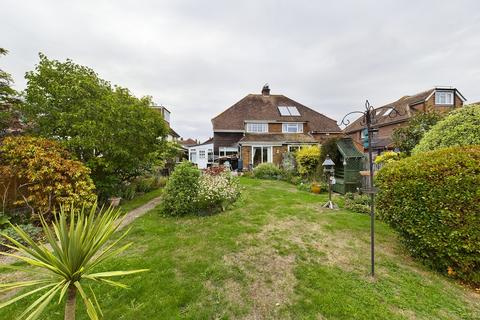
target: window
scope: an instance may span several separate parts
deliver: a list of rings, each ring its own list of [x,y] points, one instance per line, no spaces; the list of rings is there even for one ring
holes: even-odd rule
[[[296,106],[278,106],[278,109],[282,117],[283,116],[300,116],[300,114]]]
[[[197,159],[196,158],[196,149],[191,149],[190,152],[190,161],[194,163],[195,163]]]
[[[199,159],[205,159],[205,150],[199,150]]]
[[[447,91],[437,91],[435,94],[435,104],[446,105],[453,105],[453,92]]]
[[[256,133],[264,133],[268,132],[268,124],[266,123],[247,123],[247,132]]]
[[[288,148],[288,152],[295,152],[301,149],[302,146],[300,145],[289,145]]]
[[[164,109],[163,108],[163,113],[164,119],[166,122],[170,122],[170,112],[168,110]]]
[[[303,131],[303,123],[283,123],[282,128],[282,132],[285,133],[302,133]]]
[[[208,149],[208,162],[213,162],[214,160],[214,156],[213,151],[212,149]]]

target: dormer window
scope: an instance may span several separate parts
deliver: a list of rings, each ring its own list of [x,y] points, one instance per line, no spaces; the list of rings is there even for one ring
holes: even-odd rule
[[[282,128],[282,132],[285,133],[302,133],[303,131],[303,123],[283,123]]]
[[[436,91],[435,96],[435,104],[440,105],[453,105],[454,103],[453,96],[453,92],[451,91]]]
[[[296,106],[278,106],[278,109],[282,117],[283,116],[300,116],[300,114]]]
[[[268,124],[266,123],[247,123],[246,130],[249,133],[267,133],[268,131]]]

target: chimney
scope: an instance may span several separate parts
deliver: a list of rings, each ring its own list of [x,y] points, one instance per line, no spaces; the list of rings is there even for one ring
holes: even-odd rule
[[[269,94],[270,96],[270,89],[268,83],[264,85],[262,89],[262,95],[268,96]]]

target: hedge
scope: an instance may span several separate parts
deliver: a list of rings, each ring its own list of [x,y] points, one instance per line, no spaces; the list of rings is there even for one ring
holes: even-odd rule
[[[467,146],[447,148],[418,154],[386,165],[379,171],[376,182],[379,189],[377,206],[380,218],[387,222],[398,232],[411,254],[435,269],[475,285],[480,285],[480,146]]]
[[[417,146],[413,149],[412,154],[448,147],[474,145],[480,145],[480,105],[470,105],[453,111],[445,118],[432,127],[429,131],[427,131]]]

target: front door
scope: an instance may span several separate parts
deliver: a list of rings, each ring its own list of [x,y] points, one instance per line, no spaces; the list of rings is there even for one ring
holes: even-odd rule
[[[252,159],[253,167],[255,167],[259,164],[268,162],[272,162],[272,147],[258,146],[259,147],[256,146],[252,147]]]

